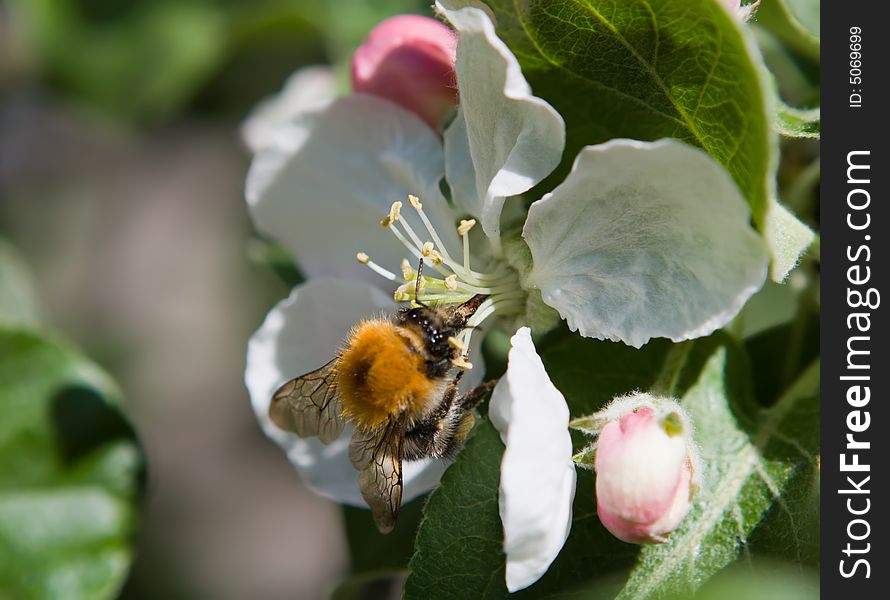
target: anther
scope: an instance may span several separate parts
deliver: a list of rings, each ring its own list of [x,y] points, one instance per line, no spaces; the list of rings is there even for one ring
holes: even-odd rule
[[[392,203],[388,217],[391,223],[399,220],[400,216],[400,211],[402,206],[402,202],[398,201]]]
[[[461,355],[451,361],[455,366],[462,370],[468,370],[473,368],[473,365],[462,355]]]
[[[356,260],[361,264],[365,265],[378,274],[390,281],[397,282],[397,278],[395,274],[380,266],[370,259],[369,255],[363,252],[358,252],[356,255]]]
[[[464,236],[468,234],[471,229],[476,225],[476,219],[470,219],[468,220],[461,220],[457,230],[460,236]]]
[[[451,335],[448,339],[449,346],[455,349],[463,351],[465,347],[464,343],[458,338]]]
[[[428,241],[424,243],[421,249],[421,254],[425,257],[430,257],[434,250],[434,244]]]
[[[411,264],[407,259],[403,259],[400,265],[401,272],[403,277],[407,281],[414,279],[414,271]]]
[[[432,248],[428,255],[429,261],[434,265],[440,265],[444,262],[444,258],[439,252]]]
[[[457,285],[457,275],[455,274],[444,277],[444,285],[446,289],[451,290],[456,290],[458,286]]]
[[[422,205],[418,197],[414,195],[408,194],[408,200],[412,207],[418,211],[422,209]]]

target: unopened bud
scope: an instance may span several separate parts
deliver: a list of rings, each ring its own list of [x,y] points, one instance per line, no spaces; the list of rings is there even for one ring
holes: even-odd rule
[[[443,118],[457,103],[458,98],[454,68],[457,36],[447,26],[433,19],[415,15],[398,15],[385,20],[373,29],[353,55],[351,66],[351,78],[354,91],[383,97],[415,113],[435,129],[440,130]]]
[[[648,394],[636,393],[615,400],[606,408],[595,415],[592,421],[601,423],[593,462],[596,473],[597,512],[604,526],[618,538],[630,543],[661,543],[677,528],[690,509],[692,498],[699,488],[697,452],[691,438],[692,432],[688,417],[675,400],[655,397]]]

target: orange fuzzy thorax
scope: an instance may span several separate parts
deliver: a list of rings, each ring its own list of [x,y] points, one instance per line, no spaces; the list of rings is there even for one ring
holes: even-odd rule
[[[422,341],[412,339],[412,333],[401,330],[391,322],[380,320],[369,320],[359,324],[352,333],[346,348],[340,357],[337,368],[342,415],[364,429],[374,429],[384,424],[391,417],[407,410],[416,415],[422,411],[437,387],[426,375],[422,349],[414,346]]]

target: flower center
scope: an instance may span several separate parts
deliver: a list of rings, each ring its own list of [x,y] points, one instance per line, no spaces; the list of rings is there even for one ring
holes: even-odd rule
[[[520,286],[517,273],[505,263],[496,263],[490,271],[482,272],[472,269],[469,233],[476,224],[476,220],[462,220],[456,229],[462,241],[462,254],[460,262],[450,254],[423,209],[422,203],[416,196],[408,195],[408,202],[419,216],[430,239],[424,242],[401,216],[402,202],[393,202],[389,213],[379,224],[388,229],[418,262],[418,269],[414,268],[407,258],[401,262],[401,277],[372,261],[368,255],[361,252],[357,254],[357,260],[385,278],[399,285],[394,292],[394,300],[436,305],[443,304],[461,304],[480,294],[488,296],[480,305],[454,343],[462,350],[462,357],[467,356],[471,336],[476,328],[489,317],[496,314],[503,316],[520,314],[525,310],[526,294]],[[421,266],[430,266],[438,275],[429,275],[427,269],[419,273]],[[463,360],[464,368],[470,368],[471,364]]]

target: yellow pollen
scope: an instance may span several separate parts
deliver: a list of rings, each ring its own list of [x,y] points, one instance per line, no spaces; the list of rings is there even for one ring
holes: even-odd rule
[[[466,360],[466,358],[462,355],[461,355],[451,361],[455,366],[462,370],[468,370],[473,368],[473,364]]]
[[[369,260],[370,260],[368,254],[367,254],[363,252],[360,252],[356,254],[356,258],[359,263],[364,264],[368,264]]]
[[[461,220],[459,225],[457,229],[460,236],[466,236],[472,228],[476,225],[476,219],[470,219],[468,220]]]
[[[463,351],[465,347],[463,343],[459,338],[452,336],[451,335],[448,339],[449,346],[455,349]]]
[[[422,205],[418,197],[414,195],[408,195],[408,200],[412,207],[418,210],[422,210]]]

